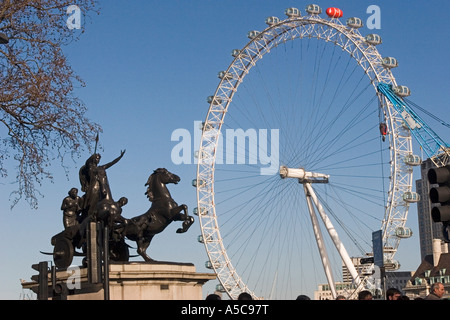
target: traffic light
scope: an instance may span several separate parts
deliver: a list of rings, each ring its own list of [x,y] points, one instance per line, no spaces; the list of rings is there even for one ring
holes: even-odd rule
[[[438,187],[430,188],[429,197],[431,202],[438,205],[432,208],[431,213],[432,218],[435,223],[442,222],[443,224],[443,235],[446,242],[450,242],[450,165],[438,168],[433,168],[428,171],[428,180],[431,185],[438,185]]]
[[[48,300],[48,262],[44,261],[45,262],[40,262],[37,264],[33,264],[31,268],[39,272],[38,276],[37,277],[38,286],[37,299],[40,300]],[[36,281],[36,277],[34,275],[31,279]]]

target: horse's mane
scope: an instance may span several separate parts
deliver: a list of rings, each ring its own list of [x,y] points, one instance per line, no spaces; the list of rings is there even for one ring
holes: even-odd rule
[[[146,184],[144,185],[147,186],[147,191],[144,193],[146,194],[149,201],[153,202],[155,198],[154,199],[153,188],[153,181],[158,173],[160,173],[164,172],[165,169],[159,168],[155,170],[154,170],[152,174],[150,175]]]

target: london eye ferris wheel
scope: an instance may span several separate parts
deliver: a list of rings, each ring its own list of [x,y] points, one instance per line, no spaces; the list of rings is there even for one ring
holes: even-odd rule
[[[363,35],[357,30],[363,26],[362,19],[351,17],[342,22],[342,10],[330,7],[325,18],[320,7],[313,4],[307,6],[304,15],[296,8],[285,9],[286,18],[267,17],[264,30],[248,32],[249,40],[243,48],[233,50],[230,64],[218,73],[219,83],[214,93],[208,97],[209,108],[202,126],[202,134],[198,156],[197,178],[192,182],[197,189],[197,207],[194,212],[198,215],[201,228],[200,242],[204,244],[209,259],[205,265],[215,271],[220,282],[219,288],[234,299],[244,290],[258,299],[293,298],[303,290],[308,278],[325,276],[335,297],[338,282],[336,275],[345,266],[349,272],[352,284],[348,294],[354,293],[367,285],[366,278],[352,263],[351,257],[373,257],[372,232],[381,230],[385,266],[393,271],[399,267],[395,257],[401,239],[411,237],[411,231],[406,225],[410,204],[418,200],[418,196],[412,189],[414,166],[420,165],[421,159],[413,150],[411,129],[405,122],[405,116],[380,89],[380,85],[387,86],[400,100],[410,94],[408,87],[397,84],[392,71],[398,64],[395,58],[381,55],[377,48],[383,42],[378,34]]]

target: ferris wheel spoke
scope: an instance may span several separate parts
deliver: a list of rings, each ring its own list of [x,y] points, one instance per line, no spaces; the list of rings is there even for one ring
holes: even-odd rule
[[[329,133],[333,131],[330,130],[337,122],[337,121],[341,119],[347,115],[346,111],[348,111],[350,106],[357,100],[355,98],[351,104],[347,101],[340,111],[334,118],[330,120],[328,124],[323,128],[319,131],[323,133],[318,136],[322,139],[316,144],[318,149],[322,147],[324,143],[326,137],[328,137]],[[346,133],[350,132],[351,128],[358,123],[357,120],[360,115],[364,112],[364,108],[354,116],[350,118],[350,120],[344,125],[343,129],[334,136],[330,141],[325,144],[329,145],[334,144],[334,142],[342,137]],[[367,90],[368,86],[360,92],[360,94]],[[369,106],[371,102],[365,105]]]
[[[330,130],[343,115],[342,113],[338,114],[335,118],[330,120],[329,124],[323,125],[324,121],[319,124],[320,130],[316,130],[319,132],[315,138],[316,139],[310,139],[308,144],[306,145],[306,149],[314,147],[315,150],[329,150],[330,147],[334,147],[336,149],[340,148],[338,141],[343,141],[343,144],[348,145],[350,140],[352,146],[357,139],[359,135],[354,135],[352,129],[359,124],[359,121],[364,119],[374,113],[374,111],[366,114],[364,113],[368,108],[374,101],[374,96],[368,103],[366,103],[364,108],[357,112],[342,125],[343,129],[338,132],[327,141],[326,140],[330,133],[335,131]],[[346,135],[351,135],[354,140],[344,139],[341,138],[346,138]],[[312,153],[318,155],[322,153],[314,152]],[[311,155],[307,158],[313,158]],[[376,128],[378,125],[376,123]]]

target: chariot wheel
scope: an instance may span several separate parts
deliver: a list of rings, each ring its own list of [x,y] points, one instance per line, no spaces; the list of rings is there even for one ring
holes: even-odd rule
[[[69,267],[72,263],[75,251],[71,241],[65,237],[58,237],[55,241],[53,253],[53,258],[55,265],[58,269],[65,269]]]
[[[349,18],[344,25],[337,16],[322,17],[320,7],[309,4],[303,17],[297,8],[286,9],[287,19],[267,17],[265,30],[248,32],[249,42],[241,49],[232,50],[232,64],[218,73],[219,83],[214,94],[207,98],[209,107],[202,129],[198,160],[197,176],[193,183],[197,190],[197,207],[194,211],[199,217],[201,232],[198,240],[204,244],[208,256],[207,267],[215,271],[220,282],[217,288],[235,299],[243,291],[251,293],[254,298],[277,299],[293,299],[299,294],[316,290],[318,283],[330,283],[331,271],[344,277],[342,266],[351,257],[372,257],[372,233],[382,230],[383,260],[392,271],[400,267],[394,258],[401,239],[411,235],[406,225],[409,206],[412,201],[412,167],[419,164],[413,154],[411,136],[401,117],[389,101],[377,91],[377,84],[384,83],[398,87],[391,69],[397,66],[396,58],[381,56],[376,47],[382,43],[378,34],[361,35],[358,30],[362,25],[361,18]],[[353,292],[362,288],[362,274],[358,272],[359,280],[351,273],[349,290]],[[340,254],[323,255],[324,248],[333,247],[333,241]],[[319,226],[313,212],[318,210],[326,227]],[[332,242],[323,237],[321,229],[330,233]],[[326,281],[320,264],[328,266]],[[312,193],[314,202],[316,209],[310,208]],[[321,256],[315,253],[318,245]]]

